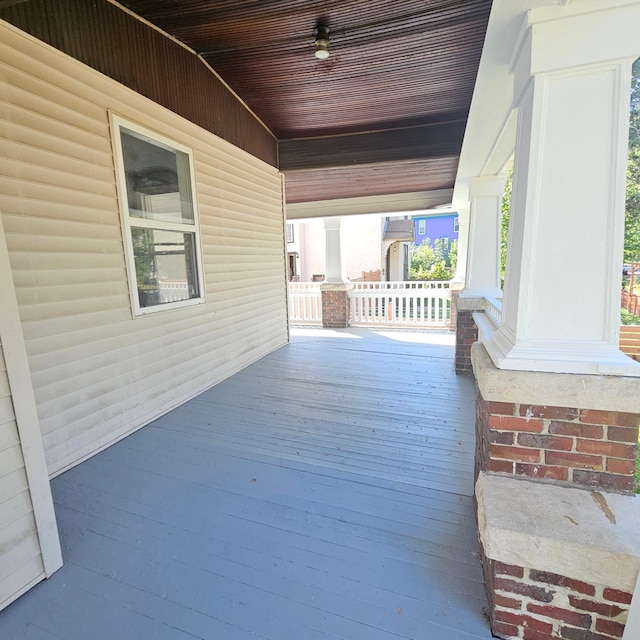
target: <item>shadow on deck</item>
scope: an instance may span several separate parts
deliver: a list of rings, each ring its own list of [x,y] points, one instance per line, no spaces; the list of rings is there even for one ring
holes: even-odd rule
[[[294,328],[291,343],[51,482],[66,564],[53,578],[33,589],[0,614],[0,637],[4,640],[145,640],[149,639],[304,640],[339,638],[345,640],[488,640],[491,636],[483,611],[485,601],[472,501],[474,383],[453,373],[453,336],[447,331],[421,332],[355,329],[340,331]]]

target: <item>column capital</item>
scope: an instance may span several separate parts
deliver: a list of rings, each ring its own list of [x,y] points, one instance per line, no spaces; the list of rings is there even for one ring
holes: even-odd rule
[[[339,230],[341,227],[341,217],[331,217],[329,218],[324,218],[324,226],[326,230]]]
[[[581,67],[633,61],[640,55],[640,3],[631,3],[626,0],[582,0],[532,9],[525,14],[519,36],[513,49],[511,68],[515,76],[515,98],[520,95],[528,79],[533,76],[571,70],[577,70]]]

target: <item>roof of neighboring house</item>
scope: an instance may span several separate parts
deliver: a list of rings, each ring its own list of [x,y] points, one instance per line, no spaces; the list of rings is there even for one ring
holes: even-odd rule
[[[424,220],[429,220],[443,218],[453,218],[458,217],[458,212],[452,211],[450,212],[440,213],[430,214],[432,213],[427,214],[417,215],[412,216],[413,221]]]
[[[399,220],[389,220],[384,231],[383,240],[402,241],[414,241],[415,237],[414,232],[414,223],[412,219],[403,219]]]

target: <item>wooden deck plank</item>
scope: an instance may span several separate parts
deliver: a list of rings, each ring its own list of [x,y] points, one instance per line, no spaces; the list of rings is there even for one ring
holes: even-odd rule
[[[485,601],[472,501],[474,383],[453,373],[453,341],[449,332],[394,331],[355,329],[343,331],[295,330],[292,343],[52,481],[65,562],[63,569],[0,613],[0,638],[37,640],[183,639],[259,640],[284,638],[362,640],[488,640],[491,636],[483,612]]]

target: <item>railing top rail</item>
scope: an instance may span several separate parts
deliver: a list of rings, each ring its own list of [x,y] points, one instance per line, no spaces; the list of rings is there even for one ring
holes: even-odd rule
[[[488,317],[495,328],[499,327],[502,321],[502,300],[494,297],[485,295],[485,315]]]
[[[485,296],[485,299],[488,304],[492,307],[500,312],[502,311],[502,300],[489,296]]]
[[[315,290],[320,291],[320,287],[321,283],[315,282],[289,282],[289,287],[290,291],[296,291]]]
[[[354,282],[350,283],[353,290],[394,290],[449,289],[451,284],[450,281],[374,281],[370,282]],[[319,290],[321,285],[319,282],[289,282],[289,289],[293,291],[312,290]]]
[[[378,281],[374,282],[356,282],[352,283],[354,290],[394,290],[401,289],[405,290],[433,289],[450,289],[450,281]]]

